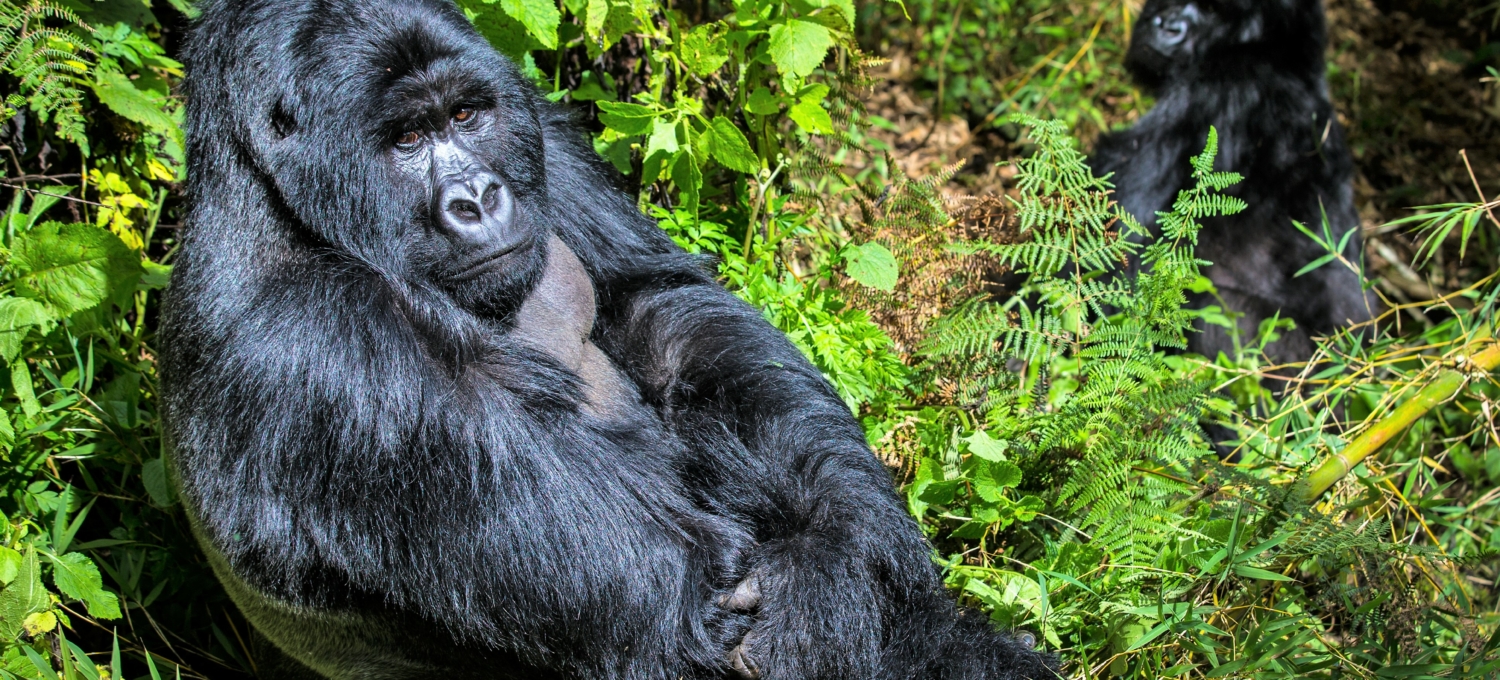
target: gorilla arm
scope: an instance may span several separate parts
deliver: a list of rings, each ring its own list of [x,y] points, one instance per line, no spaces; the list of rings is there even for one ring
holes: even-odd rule
[[[922,651],[881,648],[902,643],[887,632],[892,619],[938,611],[930,626],[954,626],[953,606],[943,598],[928,547],[895,493],[888,473],[874,456],[851,412],[816,368],[753,308],[729,294],[619,192],[599,191],[612,181],[594,153],[560,114],[544,112],[549,184],[561,234],[588,268],[601,295],[600,314],[593,337],[673,430],[699,454],[687,471],[689,488],[702,490],[699,502],[723,515],[750,519],[757,543],[732,580],[751,579],[760,591],[758,625],[747,642],[753,664],[775,669],[777,677],[874,677],[904,664],[923,667]],[[745,587],[729,605],[755,605],[754,588]]]

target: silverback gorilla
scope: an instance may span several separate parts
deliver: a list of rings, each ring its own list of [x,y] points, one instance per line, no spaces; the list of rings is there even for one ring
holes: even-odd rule
[[[1102,137],[1091,162],[1096,173],[1112,172],[1120,205],[1150,228],[1158,211],[1167,211],[1179,190],[1191,187],[1189,158],[1202,149],[1211,125],[1219,129],[1220,152],[1215,166],[1242,173],[1246,179],[1228,192],[1245,199],[1250,207],[1239,215],[1208,219],[1199,235],[1198,256],[1213,263],[1206,272],[1230,309],[1243,314],[1238,323],[1242,342],[1254,340],[1260,322],[1279,313],[1298,326],[1266,349],[1277,363],[1305,360],[1315,351],[1311,337],[1370,318],[1371,310],[1356,273],[1336,261],[1297,278],[1294,273],[1327,252],[1293,226],[1294,219],[1318,233],[1325,211],[1335,242],[1359,224],[1352,197],[1352,160],[1328,97],[1324,74],[1325,22],[1320,0],[1148,0],[1133,30],[1126,65],[1139,83],[1156,93],[1157,105],[1130,129]],[[1204,332],[1190,336],[1189,350],[1210,356],[1234,350],[1226,328],[1200,325]],[[1361,240],[1356,232],[1342,253],[1353,264],[1361,262]],[[1212,302],[1205,293],[1192,302],[1198,308]]]
[[[532,89],[446,0],[220,0],[208,3],[186,50],[190,211],[162,324],[165,409],[175,472],[201,544],[240,609],[285,658],[273,677],[382,678],[785,678],[996,679],[1053,677],[1053,660],[992,629],[983,614],[958,608],[943,590],[928,547],[842,401],[788,340],[720,286],[616,189],[582,133]]]

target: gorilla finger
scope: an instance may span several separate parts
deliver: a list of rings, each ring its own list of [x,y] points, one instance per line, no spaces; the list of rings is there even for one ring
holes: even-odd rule
[[[752,574],[739,583],[733,591],[720,596],[717,603],[722,608],[736,612],[750,612],[758,607],[762,598],[759,575]]]
[[[750,654],[750,648],[756,636],[756,632],[752,631],[745,636],[740,644],[730,651],[728,658],[730,666],[737,676],[743,680],[757,680],[760,676],[760,668]]]

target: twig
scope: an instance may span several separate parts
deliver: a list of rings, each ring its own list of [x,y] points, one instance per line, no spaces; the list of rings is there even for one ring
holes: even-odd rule
[[[63,195],[46,193],[45,191],[30,188],[23,185],[12,184],[6,181],[0,180],[0,186],[6,187],[23,191],[34,194],[44,194],[67,201],[101,207],[109,207],[102,204],[84,199]]]
[[[30,181],[53,180],[58,180],[70,178],[78,178],[82,176],[78,173],[68,173],[55,175],[37,174],[23,175],[5,178],[7,180],[25,182]]]
[[[1494,206],[1485,196],[1476,177],[1466,153],[1466,149],[1460,149],[1459,154],[1464,162],[1471,181],[1483,205],[1487,215],[1493,224],[1500,228],[1500,220],[1498,220],[1492,210]]]

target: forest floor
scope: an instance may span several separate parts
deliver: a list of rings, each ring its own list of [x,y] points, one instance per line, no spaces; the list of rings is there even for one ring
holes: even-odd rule
[[[1500,86],[1483,66],[1497,63],[1500,43],[1489,44],[1497,35],[1495,9],[1477,12],[1467,7],[1433,10],[1434,3],[1410,4],[1421,11],[1414,15],[1402,0],[1329,0],[1329,89],[1358,167],[1354,191],[1366,238],[1366,264],[1371,277],[1387,300],[1403,302],[1433,298],[1463,286],[1495,270],[1500,234],[1484,232],[1461,259],[1456,246],[1446,249],[1418,272],[1411,267],[1416,236],[1384,225],[1411,214],[1414,206],[1477,200],[1476,184],[1488,199],[1500,193]],[[1014,168],[996,165],[1020,152],[1022,140],[1012,140],[990,121],[949,114],[934,122],[932,103],[921,95],[909,51],[896,50],[870,75],[877,79],[865,101],[870,113],[891,122],[890,128],[874,128],[869,135],[890,148],[892,160],[911,177],[925,177],[961,160],[966,164],[943,188],[952,197],[1003,194]],[[1140,111],[1106,104],[1100,107],[1110,127],[1127,126]],[[1086,130],[1085,146],[1093,142]]]

